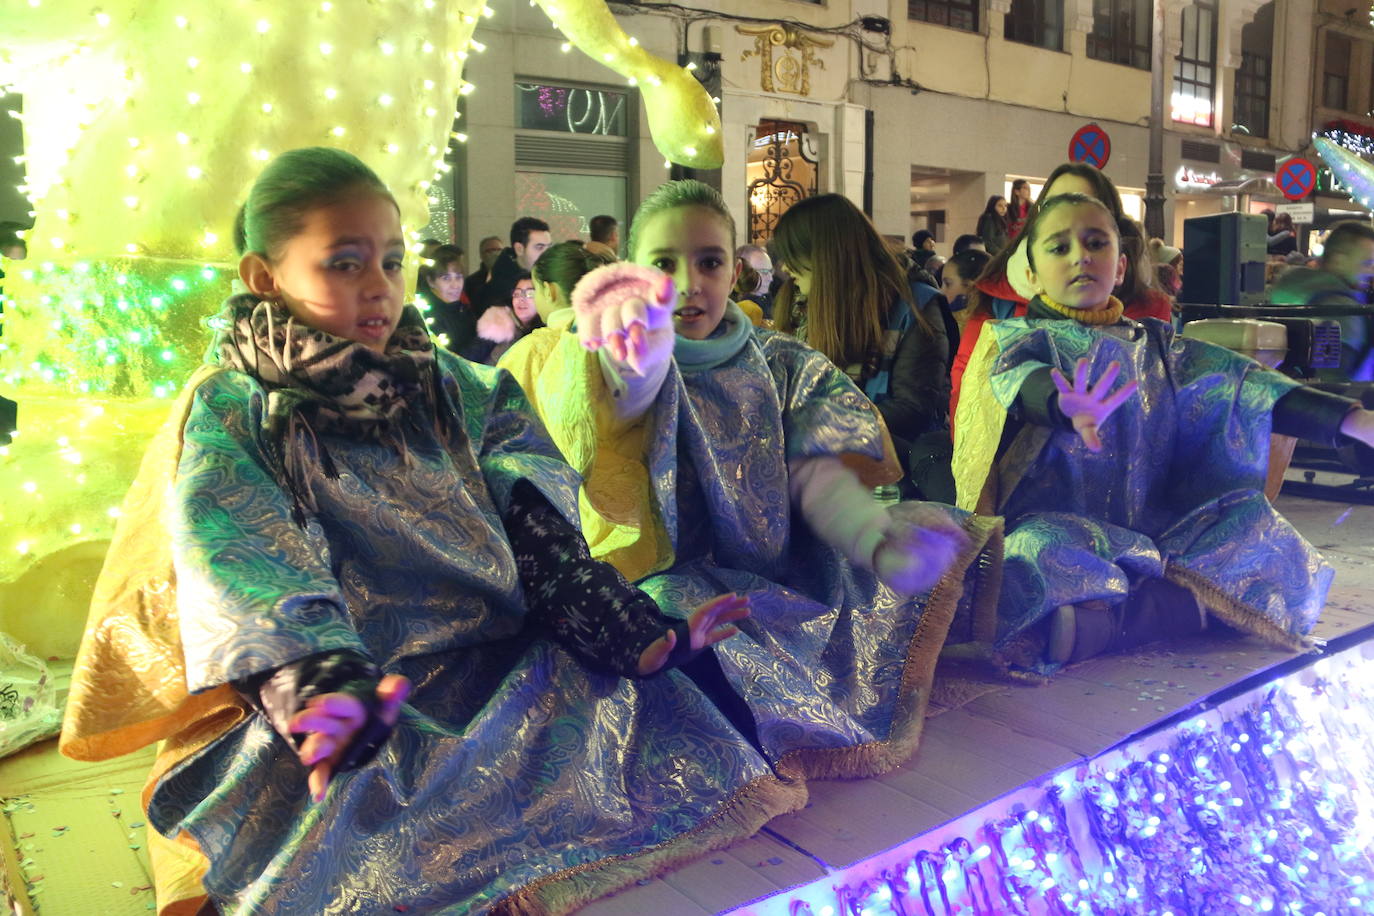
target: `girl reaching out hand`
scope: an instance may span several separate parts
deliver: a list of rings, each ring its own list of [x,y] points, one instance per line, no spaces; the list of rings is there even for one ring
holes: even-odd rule
[[[1304,647],[1331,580],[1331,569],[1263,496],[1270,431],[1315,440],[1374,439],[1374,415],[1349,399],[1317,391],[1221,347],[1177,336],[1165,321],[1128,319],[1113,292],[1128,268],[1117,222],[1100,200],[1071,192],[1045,201],[1026,230],[1027,281],[1035,292],[1024,317],[988,322],[970,360],[955,429],[955,462],[961,507],[1004,514],[1007,526],[1004,583],[990,652],[1002,662],[1043,671],[1102,651],[1198,629],[1209,618],[1294,649]]]
[[[748,598],[763,627],[741,622],[741,636],[719,645],[682,670],[779,772],[796,775],[860,775],[880,772],[905,758],[919,733],[916,697],[927,683],[961,588],[974,606],[989,600],[970,571],[979,555],[994,569],[997,521],[967,518],[933,505],[903,504],[890,510],[872,500],[871,487],[894,479],[895,462],[874,407],[834,363],[789,335],[756,328],[729,298],[737,272],[734,220],[719,193],[698,181],[665,183],[639,206],[629,232],[629,262],[591,272],[581,280],[572,295],[573,313],[559,329],[537,332],[511,350],[503,361],[521,381],[561,449],[586,477],[580,506],[593,553],[609,559],[668,611],[721,584]]]

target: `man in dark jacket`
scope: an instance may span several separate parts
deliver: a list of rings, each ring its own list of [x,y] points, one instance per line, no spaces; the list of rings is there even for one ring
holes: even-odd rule
[[[1362,222],[1344,221],[1336,224],[1328,236],[1318,268],[1294,267],[1283,274],[1270,292],[1270,299],[1274,304],[1312,305],[1367,306],[1367,299],[1364,291],[1374,273],[1374,226]],[[1367,314],[1338,317],[1341,326],[1342,368],[1352,379],[1367,381],[1374,377],[1367,363],[1374,344],[1370,336],[1370,318]]]
[[[491,268],[488,279],[475,303],[479,314],[491,305],[500,304],[509,304],[511,295],[521,275],[529,275],[535,262],[552,243],[550,228],[546,222],[532,217],[522,217],[512,224],[510,235],[511,246],[503,250]]]

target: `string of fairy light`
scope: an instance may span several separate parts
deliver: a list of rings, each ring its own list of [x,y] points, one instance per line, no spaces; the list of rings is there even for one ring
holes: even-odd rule
[[[974,830],[941,830],[937,846],[921,842],[886,853],[856,869],[864,878],[834,875],[750,908],[758,916],[905,916],[917,912],[963,913],[984,916],[1000,913],[1041,913],[1059,916],[1182,916],[1194,914],[1282,913],[1297,916],[1374,913],[1374,673],[1359,646],[1308,666],[1235,699],[1058,774],[1047,784],[1004,802]]]
[[[132,430],[121,418],[174,396],[209,342],[218,305],[231,289],[227,225],[234,203],[226,197],[220,224],[192,215],[172,254],[164,250],[170,213],[214,213],[213,192],[247,180],[279,151],[273,139],[291,124],[319,123],[318,144],[349,146],[413,198],[442,197],[453,168],[448,154],[468,139],[449,91],[466,98],[477,88],[460,73],[470,54],[485,52],[486,45],[468,32],[461,47],[439,47],[421,30],[358,37],[342,16],[350,0],[322,0],[306,11],[317,27],[290,37],[304,81],[282,86],[262,82],[267,73],[254,51],[233,54],[224,21],[189,9],[157,27],[171,37],[157,57],[160,83],[134,66],[76,83],[78,92],[60,120],[49,109],[10,113],[23,125],[28,147],[16,162],[26,172],[19,189],[39,227],[26,233],[32,262],[7,266],[15,279],[5,314],[13,331],[0,339],[0,385],[21,403],[20,427],[13,444],[0,450],[5,473],[23,481],[16,498],[1,503],[0,583],[11,581],[32,562],[80,540],[108,538],[118,510],[110,504],[127,485],[129,469],[106,453],[111,429]],[[647,54],[636,37],[598,25],[600,12],[562,0],[541,5],[572,51],[574,42],[646,92],[699,87],[689,71]],[[702,102],[691,117],[652,132],[664,155],[678,162],[719,151],[719,115]],[[222,113],[220,87],[248,82],[259,87],[231,117],[245,119],[241,145],[207,142],[207,118]],[[289,27],[276,9],[265,4],[236,11],[233,28],[253,50],[287,38]],[[79,194],[71,172],[91,150],[80,147],[94,123],[113,153],[102,162],[100,195]],[[424,179],[394,177],[417,149],[405,137],[451,114],[444,141],[421,139]],[[121,40],[131,17],[110,7],[92,9],[82,28]],[[77,39],[60,50],[66,65],[87,68],[103,64],[95,40]],[[369,109],[389,116],[401,130],[372,139],[350,121]],[[401,69],[402,80],[367,79],[369,60],[394,66],[414,59],[420,72]],[[496,15],[491,5],[455,14],[470,28]],[[437,10],[441,0],[387,0],[392,9]],[[0,59],[0,83],[23,98],[24,80],[14,78]],[[146,94],[160,93],[157,120],[139,120],[127,112],[148,112]],[[103,117],[126,117],[128,133],[110,135]],[[410,228],[407,246],[418,257],[422,231]],[[652,117],[680,109],[661,98]],[[67,415],[39,422],[43,410],[64,410]],[[46,13],[46,0],[26,0],[27,8]],[[215,54],[197,47],[213,35]],[[198,195],[201,210],[179,208]],[[134,438],[124,448],[136,456],[141,442]],[[288,131],[293,145],[308,145],[297,132]]]

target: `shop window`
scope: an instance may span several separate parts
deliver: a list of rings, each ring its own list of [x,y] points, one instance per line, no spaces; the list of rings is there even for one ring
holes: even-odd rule
[[[969,31],[977,31],[979,27],[978,16],[979,0],[908,0],[908,19],[936,24]]]
[[[588,236],[590,218],[606,213],[625,223],[634,153],[630,137],[634,135],[633,115],[639,103],[634,93],[608,87],[521,81],[515,84],[516,129],[515,138],[515,164],[516,214],[539,217],[549,223],[554,242]]]
[[[1062,50],[1063,38],[1063,0],[1013,0],[1010,11],[1005,16],[1004,36],[1007,40],[1025,43],[1057,51]]]
[[[623,137],[627,135],[627,123],[630,98],[628,93],[604,88],[538,83],[516,82],[517,124],[519,128],[545,130],[579,134]]]
[[[1352,42],[1348,37],[1334,32],[1326,32],[1323,77],[1323,105],[1328,108],[1340,110],[1347,110],[1349,83],[1349,76]]]
[[[1152,0],[1093,0],[1093,28],[1087,39],[1087,53],[1090,58],[1147,70],[1151,69],[1152,25]]]
[[[1235,98],[1233,131],[1259,137],[1268,137],[1272,62],[1274,4],[1272,0],[1257,12],[1253,21],[1245,25],[1242,30],[1241,64],[1235,75]]]
[[[1213,126],[1216,68],[1217,7],[1215,0],[1195,0],[1194,4],[1181,10],[1181,49],[1175,61],[1171,105],[1172,121],[1208,127]]]

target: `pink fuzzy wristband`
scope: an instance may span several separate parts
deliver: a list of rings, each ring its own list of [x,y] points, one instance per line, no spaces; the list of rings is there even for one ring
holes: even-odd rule
[[[585,275],[572,291],[571,303],[579,325],[611,308],[618,308],[630,299],[637,298],[650,305],[671,305],[674,300],[675,289],[672,278],[656,269],[630,263],[622,262],[598,268]]]

